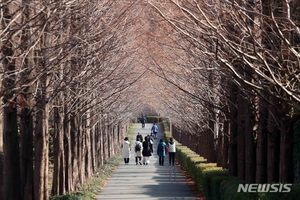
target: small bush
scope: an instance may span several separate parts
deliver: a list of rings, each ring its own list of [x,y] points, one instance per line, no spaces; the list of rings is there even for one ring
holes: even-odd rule
[[[162,122],[162,118],[158,116],[146,116],[146,123],[158,123]]]
[[[56,196],[49,199],[53,200],[81,200],[83,199],[81,195],[71,194],[73,195],[71,195]]]
[[[284,197],[285,196],[284,198],[281,199],[295,200],[298,200],[300,197],[300,184],[294,184],[290,193],[285,193]]]
[[[199,181],[198,181],[202,187],[204,193],[208,200],[209,199],[214,199],[216,200],[220,198],[220,194],[219,194],[221,182],[227,178],[228,178],[228,174],[227,170],[222,169],[224,168],[213,166],[214,165],[208,165],[211,164],[213,163],[207,163],[209,164],[207,165],[202,166],[202,170],[199,170],[198,177]]]
[[[237,192],[238,186],[241,182],[242,184],[241,180],[235,177],[228,177],[228,179],[224,179],[221,183],[220,188],[220,200],[255,200],[259,199],[257,193],[239,193]]]

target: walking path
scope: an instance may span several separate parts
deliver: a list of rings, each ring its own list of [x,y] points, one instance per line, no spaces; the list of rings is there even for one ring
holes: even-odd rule
[[[101,194],[96,197],[97,200],[110,199],[119,199],[117,200],[128,199],[138,200],[147,199],[151,200],[164,199],[189,200],[196,199],[192,191],[187,185],[185,176],[180,171],[178,166],[169,167],[168,157],[165,158],[165,166],[159,166],[156,151],[157,143],[162,136],[160,129],[159,128],[158,139],[154,141],[154,156],[151,156],[149,165],[136,165],[134,154],[134,141],[131,141],[131,155],[129,165],[125,165],[122,163],[116,170],[108,181]],[[144,129],[141,128],[141,124],[135,124],[136,129],[135,133],[140,132],[143,136],[143,137],[150,133],[152,124],[146,124]]]

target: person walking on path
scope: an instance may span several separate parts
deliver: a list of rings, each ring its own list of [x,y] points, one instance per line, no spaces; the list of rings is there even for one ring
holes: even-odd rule
[[[162,140],[164,139],[160,139],[160,141],[157,147],[157,154],[159,157],[159,165],[162,166],[164,165],[164,159],[166,155],[166,143]]]
[[[148,165],[150,162],[150,160],[149,159],[153,152],[153,147],[150,141],[150,137],[146,136],[145,137],[145,142],[144,140],[143,145],[142,149],[143,148],[142,152],[143,158],[143,163],[144,165]]]
[[[169,165],[172,166],[170,165],[174,166],[175,162],[176,146],[176,145],[173,138],[171,137],[169,140],[168,144],[169,160]]]
[[[140,120],[142,124],[142,128],[145,128],[145,125],[146,119],[144,115],[142,115]]]
[[[140,138],[137,138],[136,142],[135,143],[135,157],[136,165],[140,164],[141,165],[142,165],[141,161],[142,157],[142,149],[143,149],[142,147],[143,145],[141,141],[140,142]]]
[[[148,138],[153,148],[153,137],[152,136],[148,134],[146,137],[147,137],[147,140]],[[152,151],[153,153],[153,150]]]
[[[152,127],[151,130],[151,136],[153,134],[154,135],[154,139],[157,139],[158,127],[156,123],[154,122]]]
[[[125,136],[124,141],[122,145],[122,154],[124,159],[125,165],[128,165],[129,164],[130,152],[130,142],[128,141],[128,137],[126,137]]]
[[[143,136],[138,132],[137,136],[136,137],[136,141],[140,140],[138,141],[143,142]]]

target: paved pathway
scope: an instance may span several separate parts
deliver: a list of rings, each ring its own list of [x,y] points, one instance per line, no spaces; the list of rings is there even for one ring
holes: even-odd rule
[[[125,199],[141,200],[146,199],[152,200],[163,199],[190,200],[197,199],[190,188],[186,184],[185,178],[177,166],[171,168],[168,163],[168,157],[166,157],[165,166],[159,166],[158,162],[158,158],[156,154],[156,143],[159,139],[154,142],[154,155],[150,159],[150,165],[136,165],[134,155],[133,141],[130,161],[128,165],[121,164],[116,170],[108,181],[101,194],[96,197],[97,200],[108,199],[116,199],[120,200]],[[144,136],[150,134],[151,124],[146,124],[146,128],[142,129],[140,124],[135,124],[136,129],[136,133],[139,132]],[[158,139],[159,138],[162,137],[160,131],[159,131]]]

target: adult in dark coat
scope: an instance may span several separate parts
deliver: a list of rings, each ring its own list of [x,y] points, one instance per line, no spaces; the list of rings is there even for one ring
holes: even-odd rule
[[[150,143],[150,138],[146,136],[145,139],[145,141],[143,143],[143,152],[142,150],[143,158],[143,163],[144,165],[148,165],[150,161],[149,162],[149,157],[151,156],[153,152],[153,148],[151,142]]]
[[[157,154],[159,157],[159,165],[162,166],[164,165],[164,159],[166,155],[166,143],[162,140],[164,139],[160,139],[160,141],[157,147]]]
[[[137,136],[136,137],[136,141],[140,140],[138,141],[143,142],[143,136],[138,132]]]
[[[140,120],[140,121],[142,124],[142,128],[146,127],[145,126],[146,119],[143,115]]]

